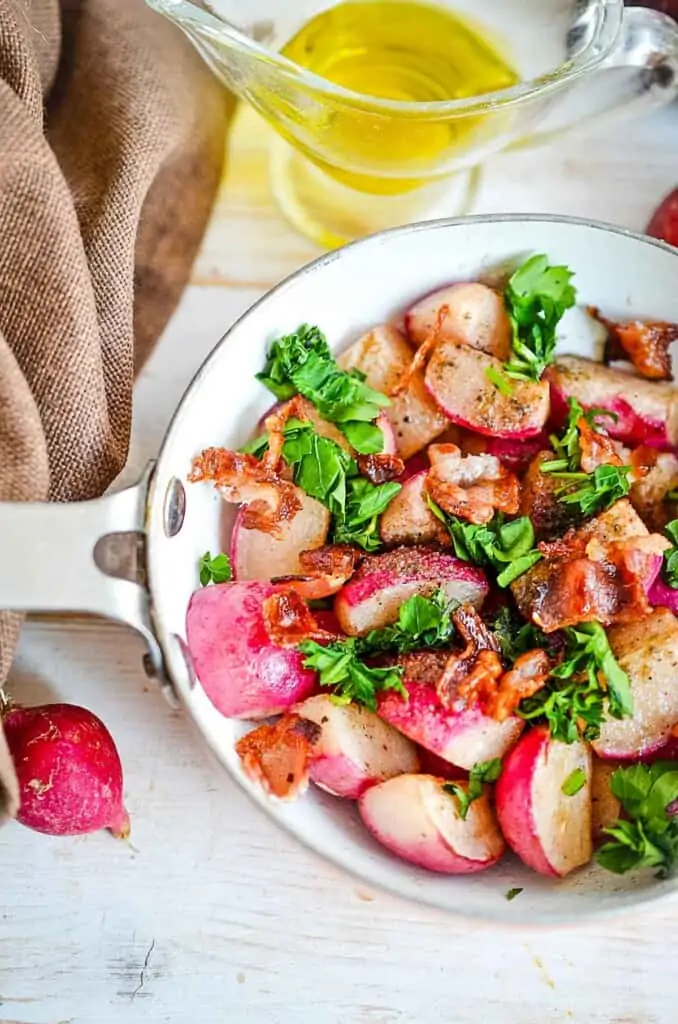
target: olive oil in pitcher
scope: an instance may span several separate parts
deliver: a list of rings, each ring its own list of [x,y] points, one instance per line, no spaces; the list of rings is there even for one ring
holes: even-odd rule
[[[458,151],[478,128],[479,115],[446,124],[437,119],[410,119],[405,105],[468,98],[507,88],[519,80],[516,72],[479,27],[447,8],[406,0],[346,0],[316,15],[282,49],[283,55],[324,79],[357,93],[369,104],[368,97],[398,101],[401,109],[387,108],[375,113],[369,130],[364,109],[337,111],[331,122],[317,125],[319,132],[331,132],[335,159],[322,163],[323,170],[347,184],[362,191],[385,194],[414,188],[430,176],[407,172],[435,164],[448,150]]]

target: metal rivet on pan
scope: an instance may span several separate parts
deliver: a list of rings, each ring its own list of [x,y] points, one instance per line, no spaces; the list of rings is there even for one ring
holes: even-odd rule
[[[164,510],[164,528],[166,536],[171,538],[177,535],[182,527],[186,510],[186,496],[184,486],[178,478],[174,477],[168,483],[165,497]]]

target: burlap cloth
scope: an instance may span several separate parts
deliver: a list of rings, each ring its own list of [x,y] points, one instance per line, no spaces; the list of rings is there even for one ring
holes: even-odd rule
[[[98,496],[121,470],[128,452],[134,371],[142,365],[168,319],[185,284],[208,217],[220,174],[230,100],[183,36],[171,24],[133,0],[0,0],[0,500],[76,500]],[[7,673],[17,641],[19,617],[3,612],[0,616],[0,686]],[[16,786],[0,727],[0,817],[15,810]]]

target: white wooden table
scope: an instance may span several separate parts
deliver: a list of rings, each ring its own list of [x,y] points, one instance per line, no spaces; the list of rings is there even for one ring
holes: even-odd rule
[[[619,920],[562,931],[499,930],[471,925],[369,890],[313,857],[264,818],[211,760],[184,717],[170,710],[140,671],[141,643],[123,628],[95,621],[65,620],[27,624],[11,682],[11,693],[29,703],[63,698],[96,709],[116,737],[125,768],[127,801],[133,824],[131,844],[117,842],[105,833],[86,838],[54,839],[33,834],[13,823],[0,833],[0,1024],[104,1024],[125,1021],[243,1024],[476,1024],[674,1024],[678,1019],[678,903]],[[266,190],[262,132],[249,117],[234,126],[231,168],[189,290],[138,384],[132,453],[125,479],[134,478],[157,450],[170,415],[193,373],[230,323],[269,286],[316,254],[312,246],[292,232],[273,209]],[[658,198],[678,183],[678,107],[640,124],[609,127],[585,141],[564,141],[556,148],[499,156],[487,169],[477,211],[549,211],[602,219],[641,229]]]

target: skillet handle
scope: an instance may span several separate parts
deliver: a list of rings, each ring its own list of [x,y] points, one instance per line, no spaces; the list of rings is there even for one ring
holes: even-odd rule
[[[143,661],[146,673],[165,682],[167,678],[162,652],[153,627],[146,576],[146,545],[145,528],[148,495],[154,466],[150,463],[142,477],[134,486],[95,500],[74,503],[0,502],[0,608],[16,611],[52,612],[67,611],[101,615],[130,625],[143,637],[148,649]]]

